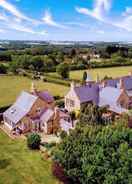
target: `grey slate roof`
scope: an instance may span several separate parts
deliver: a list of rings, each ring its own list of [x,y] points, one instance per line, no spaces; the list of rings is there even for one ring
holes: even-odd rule
[[[75,92],[79,98],[80,102],[83,103],[92,101],[93,102],[97,104],[98,104],[99,100],[99,86],[95,84],[87,84],[89,85],[85,85],[78,87],[76,87],[74,88]]]
[[[54,100],[53,96],[50,95],[48,91],[44,91],[42,92],[38,92],[37,95],[42,99],[49,103],[53,102]]]
[[[102,88],[100,91],[99,98],[99,106],[102,107],[100,106],[104,106],[108,105],[110,110],[112,111],[120,114],[127,111],[127,110],[123,108],[118,104],[117,103],[118,100],[122,92],[123,91],[119,89],[114,87],[104,87],[106,88]]]
[[[38,97],[35,96],[30,94],[31,93],[28,93],[24,91],[20,94],[20,95],[15,103],[8,109],[4,112],[3,116],[7,118],[9,120],[15,124],[17,124],[31,109],[33,105],[36,101]]]
[[[128,90],[132,89],[132,76],[126,76],[121,78],[115,79],[107,80],[107,86],[116,87],[117,87],[120,81],[120,79],[123,79],[124,86],[126,90]]]
[[[47,109],[41,116],[40,119],[43,123],[47,123],[53,115],[54,113],[55,112],[51,109]]]

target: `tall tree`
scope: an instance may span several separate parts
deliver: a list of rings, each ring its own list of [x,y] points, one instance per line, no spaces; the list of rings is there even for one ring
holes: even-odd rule
[[[85,82],[87,78],[87,72],[85,70],[83,73],[83,77],[82,81]]]
[[[67,63],[62,63],[58,65],[56,70],[59,75],[64,79],[68,79],[69,77],[69,67]]]

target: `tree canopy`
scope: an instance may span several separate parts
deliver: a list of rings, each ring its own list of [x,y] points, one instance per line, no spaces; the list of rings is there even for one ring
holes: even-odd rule
[[[58,65],[56,70],[59,75],[64,79],[70,78],[69,77],[69,67],[67,63],[62,63]]]
[[[66,177],[67,175],[71,179],[73,184],[103,184],[132,184],[132,172],[131,174],[132,168],[132,129],[130,129],[121,124],[119,121],[118,124],[101,127],[99,126],[96,127],[90,126],[83,127],[77,126],[76,129],[71,131],[69,135],[65,136],[61,143],[58,147],[54,152],[54,158],[64,169]]]

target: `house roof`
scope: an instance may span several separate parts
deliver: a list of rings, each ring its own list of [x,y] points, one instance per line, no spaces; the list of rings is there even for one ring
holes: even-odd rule
[[[125,77],[123,78],[124,82],[124,86],[126,90],[128,90],[132,89],[132,75],[131,77],[129,76],[127,77]]]
[[[45,112],[41,115],[40,120],[45,123],[46,123],[50,120],[54,113],[55,112],[51,109],[46,109],[48,110],[44,111]]]
[[[124,87],[127,91],[128,90],[132,89],[132,76],[126,76],[124,77],[115,79],[111,79],[106,81],[108,83],[105,85],[113,87],[118,87],[118,85],[120,81],[121,78],[123,81]]]
[[[79,98],[80,102],[83,103],[91,101],[97,104],[98,104],[99,98],[99,86],[94,84],[87,84],[89,85],[85,85],[77,87],[74,88],[75,92]]]
[[[35,96],[30,94],[31,93],[28,93],[24,91],[20,94],[20,95],[16,101],[10,108],[5,111],[3,115],[16,125],[25,115],[29,112],[33,105],[36,101],[38,97]]]
[[[53,102],[54,100],[53,96],[50,95],[48,91],[44,91],[42,92],[38,92],[37,95],[38,96],[45,101],[49,103]]]
[[[132,97],[132,90],[126,90],[127,95],[130,97]]]
[[[104,87],[106,88],[102,88],[100,91],[99,98],[99,106],[104,106],[108,105],[110,110],[117,113],[122,114],[120,113],[126,112],[126,109],[122,108],[118,103],[117,105],[117,102],[122,92],[122,90],[114,87]]]
[[[67,132],[71,129],[73,129],[71,122],[68,122],[63,119],[60,120],[60,125],[61,129]]]

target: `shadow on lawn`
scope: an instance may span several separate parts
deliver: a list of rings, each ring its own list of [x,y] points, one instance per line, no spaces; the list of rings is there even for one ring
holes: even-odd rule
[[[0,169],[4,169],[9,166],[7,165],[10,165],[10,163],[9,159],[0,159]]]

